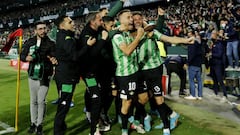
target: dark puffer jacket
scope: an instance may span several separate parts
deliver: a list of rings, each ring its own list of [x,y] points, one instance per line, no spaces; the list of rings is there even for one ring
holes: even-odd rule
[[[50,75],[51,76],[53,73],[53,66],[48,57],[47,56],[53,57],[54,55],[55,57],[55,43],[47,37],[41,39],[41,43],[39,48],[37,52],[37,58],[34,60],[30,62],[29,66],[30,67],[35,64],[37,62],[42,62],[44,66],[43,79],[42,78],[43,83],[46,83]],[[36,46],[37,44],[37,38],[36,36],[32,38],[31,38],[24,43],[24,46],[20,56],[21,61],[22,61],[26,62],[26,58],[30,52],[30,47]],[[30,68],[29,67],[28,71],[29,74],[29,70]]]

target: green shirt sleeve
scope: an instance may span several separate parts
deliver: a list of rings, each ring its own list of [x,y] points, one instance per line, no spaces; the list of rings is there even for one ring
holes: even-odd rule
[[[120,46],[123,42],[124,44],[125,40],[124,37],[120,34],[117,34],[113,36],[112,42],[116,44],[118,46]]]
[[[164,19],[164,15],[160,16],[159,14],[158,19],[156,24],[156,28],[159,32],[163,33]]]
[[[113,17],[115,17],[119,11],[123,8],[123,2],[119,0],[119,1],[116,2],[116,3],[111,9],[108,14],[108,16]]]
[[[153,34],[154,39],[159,40],[160,40],[160,39],[162,35],[163,34],[158,31],[158,30],[154,30],[154,36]]]

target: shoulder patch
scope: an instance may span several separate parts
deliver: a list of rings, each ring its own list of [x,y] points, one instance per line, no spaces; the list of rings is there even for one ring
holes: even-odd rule
[[[85,35],[86,38],[89,38],[91,36],[89,35]]]
[[[72,39],[70,36],[66,36],[65,39],[65,40]]]

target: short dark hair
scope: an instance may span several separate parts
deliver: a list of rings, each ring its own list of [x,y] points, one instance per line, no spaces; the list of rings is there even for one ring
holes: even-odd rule
[[[36,21],[34,24],[34,28],[37,29],[37,26],[41,24],[45,24],[46,26],[46,22],[42,21]]]
[[[128,9],[125,9],[121,10],[117,15],[118,20],[119,18],[123,13],[127,12],[131,12],[132,11]]]
[[[89,22],[95,20],[97,15],[99,12],[100,11],[92,11],[91,13],[90,11],[88,15],[87,13],[86,20],[86,24],[91,23]]]
[[[224,17],[219,19],[221,20],[219,21],[228,21],[228,19]]]
[[[110,16],[106,16],[102,17],[102,19],[104,23],[107,22],[107,23],[111,21],[114,21],[114,18]]]
[[[108,10],[108,8],[104,7],[99,9],[100,12],[104,10]]]
[[[62,15],[60,16],[56,19],[54,23],[55,23],[55,24],[59,29],[60,24],[63,22],[66,17],[69,17],[65,15]]]
[[[142,16],[144,15],[140,12],[142,11],[133,11],[132,13],[133,17],[134,15],[138,15]]]

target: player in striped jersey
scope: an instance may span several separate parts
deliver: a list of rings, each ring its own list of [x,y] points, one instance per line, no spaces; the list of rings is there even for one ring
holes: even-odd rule
[[[133,22],[132,15],[130,11],[131,10],[123,10],[118,13],[118,18],[121,24],[119,30],[120,32],[114,35],[112,41],[113,47],[113,51],[114,59],[117,65],[116,72],[116,77],[119,87],[120,93],[120,97],[122,100],[121,114],[122,122],[122,135],[128,135],[128,111],[130,106],[132,102],[132,99],[137,88],[138,75],[137,74],[138,70],[137,55],[135,49],[142,37],[144,33],[144,31],[142,27],[137,30],[137,34],[135,38],[131,36],[129,31],[133,29]],[[143,129],[142,133],[146,132]]]
[[[147,89],[152,91],[156,101],[160,115],[164,125],[163,134],[164,135],[170,135],[170,129],[172,129],[176,126],[175,123],[179,117],[180,116],[164,103],[164,98],[162,94],[161,75],[163,71],[162,64],[163,63],[160,56],[159,50],[157,47],[156,41],[158,40],[162,40],[162,41],[176,44],[180,43],[189,44],[193,44],[194,40],[193,38],[189,38],[169,37],[167,36],[162,34],[156,30],[147,30],[144,37],[141,42],[142,43],[138,45],[138,61],[141,78],[143,79],[142,82],[146,80]],[[139,103],[137,109],[141,109],[141,110],[137,112],[141,112],[144,113],[144,105],[148,100],[148,95],[147,91],[144,91],[144,89],[140,89],[138,96]],[[141,13],[142,12],[135,12],[133,15],[133,20],[135,28],[136,29],[142,28],[144,23],[143,21],[143,17]],[[169,122],[169,118],[170,116],[170,120]]]

